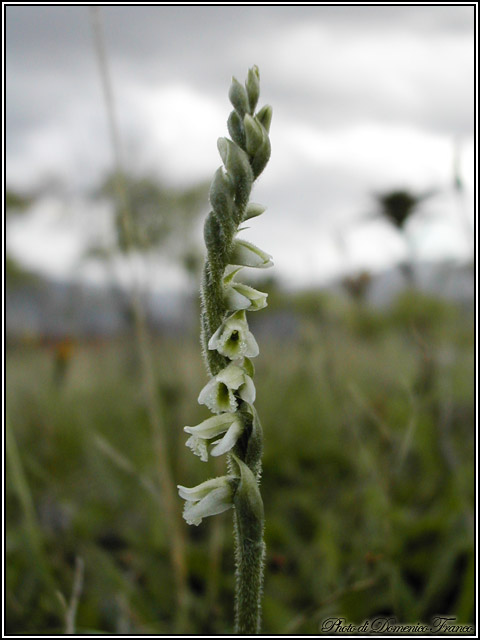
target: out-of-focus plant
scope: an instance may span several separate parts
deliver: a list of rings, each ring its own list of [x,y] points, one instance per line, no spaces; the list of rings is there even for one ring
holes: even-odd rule
[[[5,260],[5,267],[6,283],[8,287],[37,282],[40,278],[31,271],[23,266],[17,259],[7,252]],[[5,194],[5,211],[7,220],[26,212],[33,203],[35,199],[33,195],[20,192],[7,187]]]
[[[188,271],[191,267],[191,260],[196,244],[194,233],[196,220],[205,209],[204,203],[208,192],[208,182],[203,182],[184,188],[167,187],[151,176],[135,176],[124,172],[121,177],[125,189],[130,215],[130,230],[125,229],[125,218],[121,204],[115,202],[114,218],[115,222],[115,247],[124,253],[128,249],[143,252],[161,249],[167,254],[180,260]],[[96,193],[98,197],[114,198],[118,175],[108,175]]]
[[[407,224],[414,214],[416,214],[421,203],[434,193],[430,191],[423,194],[416,195],[405,189],[399,189],[376,195],[378,211],[378,215],[385,219],[399,231],[407,243],[408,255],[400,266],[405,278],[409,285],[413,286],[415,283],[415,277],[414,264],[415,258],[412,244],[407,231]]]
[[[238,633],[254,634],[260,631],[261,601],[265,547],[263,539],[264,513],[259,487],[263,442],[261,426],[253,404],[255,400],[254,369],[251,359],[259,354],[258,345],[248,326],[246,312],[265,308],[267,295],[234,279],[243,266],[265,268],[272,265],[270,256],[249,242],[237,237],[244,221],[259,215],[266,209],[262,205],[248,203],[253,182],[262,172],[270,157],[269,131],[272,114],[271,108],[267,105],[255,113],[259,92],[259,71],[255,65],[249,71],[244,87],[234,77],[228,94],[234,108],[228,119],[228,128],[232,139],[219,138],[218,147],[224,165],[215,172],[210,189],[211,210],[206,221],[204,231],[207,252],[202,285],[201,337],[206,366],[211,378],[199,394],[198,402],[207,406],[214,415],[195,427],[184,427],[189,436],[187,444],[202,460],[228,453],[229,474],[208,480],[193,488],[178,486],[180,496],[185,499],[184,518],[190,524],[198,525],[204,517],[217,514],[234,507],[234,521],[236,568],[235,626]]]
[[[30,207],[34,200],[34,197],[30,195],[22,193],[16,190],[11,189],[7,187],[5,194],[5,208],[7,216],[18,213],[21,213],[25,211]]]
[[[360,303],[363,303],[368,293],[372,280],[371,274],[367,271],[364,270],[355,275],[345,276],[342,280],[342,284],[344,288],[351,297],[351,298]]]
[[[165,520],[169,533],[170,558],[174,576],[176,596],[176,622],[179,629],[185,625],[188,602],[184,536],[180,524],[180,517],[175,498],[175,485],[172,474],[170,456],[168,451],[163,406],[157,391],[156,372],[151,353],[151,345],[141,298],[138,286],[134,286],[131,298],[131,314],[135,331],[136,342],[142,373],[145,404],[148,413],[152,437],[152,445],[156,451],[158,462],[158,473],[161,489]],[[98,7],[91,7],[91,18],[96,52],[104,95],[115,165],[112,175],[112,196],[114,197],[118,248],[128,257],[138,250],[138,243],[141,238],[148,240],[148,234],[139,233],[138,220],[146,217],[149,221],[160,213],[151,202],[145,206],[145,197],[138,198],[144,203],[143,209],[137,202],[137,207],[133,206],[126,174],[122,163],[120,134],[116,122],[112,87],[105,48],[100,15]],[[151,185],[147,189],[138,189],[139,194],[152,191]],[[158,230],[157,239],[162,235]]]

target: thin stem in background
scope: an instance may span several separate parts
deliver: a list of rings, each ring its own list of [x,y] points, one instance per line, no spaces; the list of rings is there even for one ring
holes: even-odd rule
[[[188,597],[186,564],[185,559],[185,541],[176,498],[176,487],[170,471],[170,463],[167,451],[164,422],[156,387],[155,375],[149,338],[146,325],[144,310],[141,303],[138,283],[134,282],[132,290],[132,305],[136,339],[142,369],[145,398],[153,435],[154,449],[158,459],[158,470],[165,510],[165,520],[169,535],[171,559],[176,588],[177,600],[176,621],[179,629],[185,620]],[[115,193],[125,233],[126,244],[125,253],[130,256],[133,245],[132,221],[123,170],[120,137],[115,115],[114,102],[101,23],[100,11],[98,7],[90,7],[90,11],[96,54],[104,96],[115,166]]]
[[[75,565],[74,580],[73,582],[72,593],[65,616],[65,635],[75,635],[75,625],[76,615],[81,594],[83,588],[84,572],[84,562],[82,558],[76,556]]]
[[[16,493],[24,515],[26,534],[34,562],[32,569],[37,569],[38,573],[44,581],[47,588],[54,594],[57,590],[55,582],[45,554],[44,541],[39,523],[36,514],[32,494],[30,488],[24,469],[19,450],[13,430],[8,415],[5,416],[5,442],[7,463],[13,487]]]

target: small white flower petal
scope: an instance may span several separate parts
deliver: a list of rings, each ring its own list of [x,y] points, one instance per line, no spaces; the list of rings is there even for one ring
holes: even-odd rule
[[[259,346],[251,332],[247,332],[245,336],[245,347],[243,351],[242,355],[250,358],[255,357],[259,354]]]
[[[188,488],[180,485],[177,485],[178,492],[180,497],[186,500],[193,501],[198,501],[200,500],[213,490],[219,488],[219,487],[230,486],[228,476],[221,476],[206,481],[192,488]]]
[[[208,399],[216,394],[216,390],[217,382],[215,378],[212,378],[203,388],[200,392],[198,398],[198,404],[207,404],[207,399]]]
[[[217,373],[216,379],[220,382],[224,383],[229,389],[236,390],[244,383],[244,378],[245,374],[244,370],[240,367],[232,363],[229,364],[229,365],[218,374]]]
[[[227,431],[230,426],[237,418],[236,414],[232,413],[224,413],[222,414],[213,416],[205,420],[198,425],[193,427],[187,426],[183,427],[185,432],[203,439],[210,439]]]
[[[249,376],[245,374],[244,384],[240,387],[238,391],[241,398],[246,402],[250,404],[254,403],[256,395],[256,390],[253,381]]]
[[[199,456],[205,463],[208,459],[208,441],[229,432],[232,426],[235,425],[234,433],[238,432],[241,433],[243,429],[243,422],[239,419],[238,414],[228,412],[213,416],[207,419],[200,424],[194,427],[185,426],[183,430],[192,436],[186,440],[186,446],[190,448],[194,454]],[[220,453],[214,454],[212,449],[212,455],[220,455]],[[227,437],[232,439],[232,434]],[[235,440],[231,446],[235,444]]]
[[[211,450],[211,456],[219,456],[229,451],[233,448],[243,431],[243,423],[239,420],[233,422],[228,430],[221,440],[216,443]]]
[[[192,509],[197,503],[187,501],[184,506],[183,517],[187,523],[187,524],[192,525],[198,526],[202,521],[202,517],[200,517],[194,513],[192,515]]]
[[[203,518],[221,513],[229,509],[233,506],[232,499],[232,491],[230,486],[226,486],[215,489],[199,501],[195,503],[188,501],[185,504],[183,516],[187,523],[198,526],[201,522]]]
[[[225,304],[229,310],[245,310],[250,308],[252,303],[250,299],[246,296],[238,291],[236,286],[229,286],[225,294]]]
[[[208,343],[208,348],[213,351],[216,347],[221,337],[223,329],[223,324],[218,327],[218,328],[212,335]]]
[[[262,309],[266,307],[268,294],[259,291],[245,284],[233,282],[228,288],[224,298],[229,309],[247,309],[251,311],[254,311]],[[247,302],[247,306],[245,306],[245,299]]]
[[[214,413],[220,413],[224,412],[235,411],[237,407],[237,402],[232,390],[224,382],[213,379],[213,384],[209,383],[206,386],[200,393],[198,400],[200,404],[204,404]]]

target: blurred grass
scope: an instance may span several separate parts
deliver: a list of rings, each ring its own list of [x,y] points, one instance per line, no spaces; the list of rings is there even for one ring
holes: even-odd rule
[[[270,318],[294,318],[284,336],[251,321],[262,350],[256,364],[257,407],[266,434],[262,491],[265,503],[267,555],[263,633],[317,634],[323,617],[340,616],[355,623],[376,615],[394,615],[401,623],[428,622],[435,613],[456,616],[459,623],[474,622],[474,384],[473,313],[412,291],[401,296],[389,310],[375,310],[330,295],[309,293],[293,296],[271,295]],[[187,530],[190,602],[189,627],[176,630],[173,578],[168,558],[168,531],[162,509],[157,464],[139,382],[139,367],[130,338],[76,343],[61,376],[56,375],[56,348],[31,344],[10,344],[7,354],[7,424],[6,559],[6,633],[62,633],[65,626],[64,606],[73,590],[77,557],[85,569],[75,622],[77,633],[232,633],[233,565],[230,512]],[[196,336],[157,339],[154,344],[159,396],[164,407],[174,481],[191,486],[221,472],[213,463],[203,464],[185,448],[184,424],[196,424],[207,415],[196,399],[206,379]]]

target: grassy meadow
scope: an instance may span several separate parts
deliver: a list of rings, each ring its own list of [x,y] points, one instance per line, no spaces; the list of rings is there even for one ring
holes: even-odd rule
[[[395,617],[401,623],[429,622],[436,613],[456,617],[458,623],[474,623],[474,334],[473,311],[412,291],[401,294],[389,308],[375,309],[332,293],[272,294],[263,320],[251,313],[252,327],[261,348],[256,364],[257,409],[266,435],[262,492],[265,505],[267,554],[263,609],[264,634],[318,634],[324,619],[334,616],[356,623],[379,616]],[[133,634],[217,634],[233,632],[234,574],[231,511],[204,521],[198,528],[181,523],[186,539],[188,611],[180,620],[169,553],[170,530],[164,515],[157,457],[142,388],[140,367],[133,337],[127,336],[88,341],[77,338],[65,348],[31,339],[9,343],[6,362],[7,439],[6,538],[6,632],[10,634],[60,634],[70,627],[78,633]],[[200,462],[185,446],[184,425],[196,425],[209,414],[196,400],[206,380],[196,326],[188,336],[153,336],[151,342],[162,425],[167,438],[172,482],[192,486],[223,472],[222,461]]]

